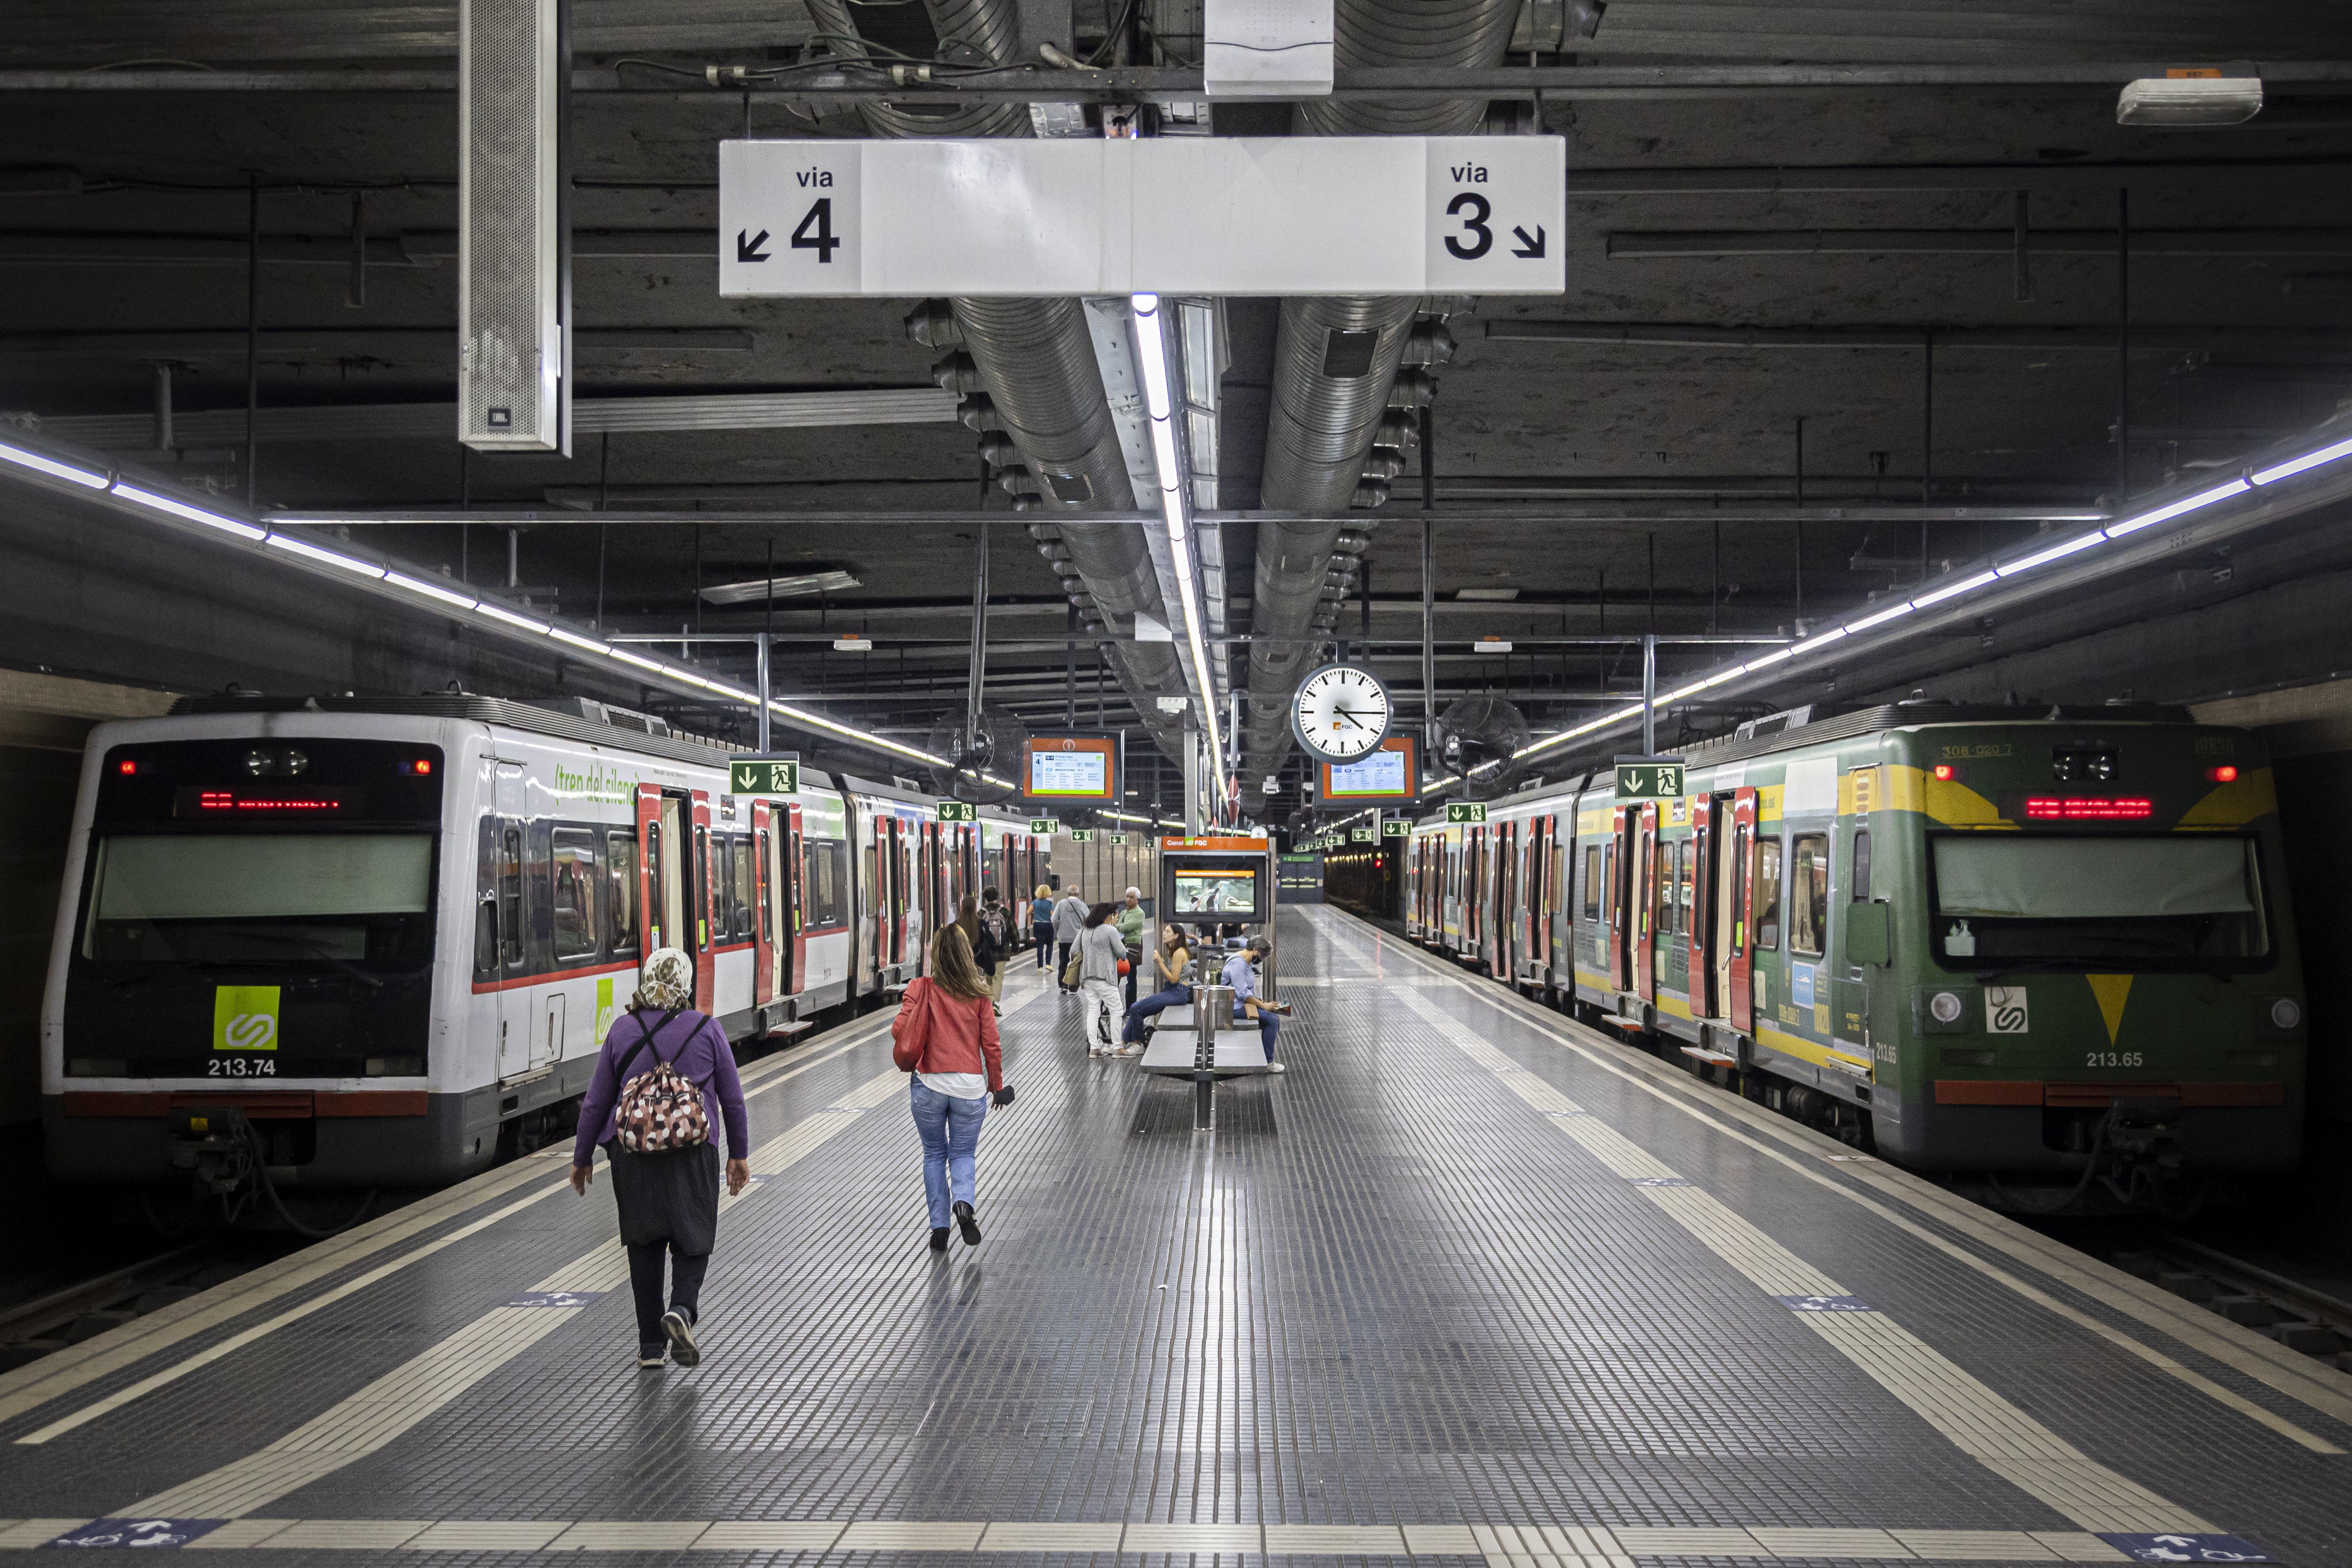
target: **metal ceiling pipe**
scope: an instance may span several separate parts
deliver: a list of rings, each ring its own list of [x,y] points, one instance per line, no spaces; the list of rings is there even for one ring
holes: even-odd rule
[[[961,347],[971,362],[948,361],[948,378],[965,397],[971,422],[986,442],[1000,429],[1023,458],[1016,500],[1033,500],[1042,511],[1126,510],[1157,500],[1136,497],[1112,419],[1081,303],[1074,299],[953,300],[950,318],[928,301],[908,319],[910,337],[943,348]],[[1127,620],[1140,612],[1169,621],[1147,546],[1139,529],[1076,523],[1059,532],[1068,565],[1056,564],[1057,574],[1074,570],[1093,606],[1113,620]],[[929,105],[864,100],[858,113],[872,135],[907,139],[1029,136],[1034,129],[1026,102]],[[959,63],[1015,64],[1021,54],[1018,0],[922,0],[935,34]],[[1157,697],[1186,692],[1181,665],[1171,644],[1114,644],[1113,662],[1152,736],[1171,756],[1181,755],[1181,726],[1159,711]],[[809,0],[820,31],[859,37],[847,0]]]
[[[1267,510],[1332,513],[1355,504],[1412,333],[1419,297],[1286,299],[1282,304],[1273,370],[1261,504]],[[1339,0],[1335,16],[1335,65],[1341,69],[1388,67],[1496,67],[1503,59],[1519,9],[1518,0]],[[1258,526],[1252,631],[1270,638],[1297,639],[1315,624],[1340,526],[1336,522],[1266,521]],[[1477,96],[1461,100],[1314,100],[1298,106],[1299,128],[1314,135],[1473,135],[1486,123],[1487,100]],[[1289,753],[1288,701],[1310,653],[1307,644],[1267,639],[1251,644],[1249,697],[1241,751],[1245,779],[1277,773]],[[1408,392],[1409,403],[1427,401],[1426,376]]]

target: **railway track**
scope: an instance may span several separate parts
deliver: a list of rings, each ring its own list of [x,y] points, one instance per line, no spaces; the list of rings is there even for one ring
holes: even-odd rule
[[[226,1235],[186,1244],[84,1279],[0,1312],[0,1372],[19,1366],[189,1297],[248,1270],[286,1250],[293,1239]]]
[[[2143,1230],[2108,1258],[2112,1264],[2297,1351],[2347,1372],[2352,1372],[2352,1304],[2288,1278],[2187,1238],[2157,1230]]]

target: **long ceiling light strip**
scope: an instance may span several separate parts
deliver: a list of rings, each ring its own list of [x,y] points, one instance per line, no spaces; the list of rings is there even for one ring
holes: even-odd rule
[[[98,492],[139,510],[210,530],[247,544],[281,552],[289,563],[369,588],[413,607],[420,601],[459,621],[520,640],[545,639],[572,652],[611,663],[615,672],[716,696],[757,710],[758,692],[669,664],[505,604],[379,561],[322,545],[298,534],[276,531],[121,479],[117,477],[0,441],[0,464]],[[771,699],[768,709],[795,725],[824,732],[858,746],[945,767],[947,759],[837,722],[818,712]]]
[[[2019,577],[2083,552],[2352,456],[2352,437],[2285,458],[2177,500],[2109,521],[2099,528],[2038,548],[2012,561],[1995,561],[1966,573],[1948,574],[1907,598],[1878,606],[1841,626],[1735,666],[1727,666],[1703,678],[1656,696],[1653,707],[1661,708],[1701,691],[1786,660],[1801,659],[1839,640],[1878,628],[1913,613]],[[1514,762],[1640,719],[1643,706],[1636,702],[1528,744],[1513,754]],[[1453,782],[1440,779],[1422,792],[1426,795]],[[1500,767],[1500,763],[1488,763],[1473,773]]]
[[[1217,696],[1202,632],[1203,619],[1196,585],[1182,468],[1176,442],[1163,319],[1158,295],[1139,292],[1130,298],[1161,508],[1179,589],[1184,638],[1201,696],[1202,726],[1210,737],[1213,777],[1223,779],[1225,763],[1213,710]]]

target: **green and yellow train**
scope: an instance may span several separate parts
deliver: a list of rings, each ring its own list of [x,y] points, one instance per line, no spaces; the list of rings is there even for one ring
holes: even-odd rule
[[[1526,992],[1645,1040],[1699,1072],[2009,1207],[2086,1211],[2172,1206],[2193,1201],[2207,1177],[2291,1168],[2299,1159],[2308,1027],[2271,773],[2255,736],[2151,705],[2050,709],[1905,703],[1808,721],[1792,713],[1689,749],[1680,795],[1620,800],[1608,773],[1533,787],[1489,805],[1484,823],[1417,822],[1409,845],[1402,914],[1412,936]]]

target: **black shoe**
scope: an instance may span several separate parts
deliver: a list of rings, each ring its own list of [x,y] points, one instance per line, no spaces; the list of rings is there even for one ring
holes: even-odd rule
[[[929,1249],[938,1253],[943,1253],[947,1250],[950,1234],[950,1227],[933,1227],[929,1233]]]
[[[663,1367],[666,1363],[667,1344],[661,1343],[648,1345],[641,1344],[635,1363],[641,1369]]]
[[[952,1211],[962,1237],[967,1246],[976,1247],[981,1244],[982,1237],[970,1203],[959,1202],[952,1205]]]
[[[680,1366],[690,1368],[699,1363],[699,1352],[694,1340],[693,1324],[684,1310],[673,1308],[660,1319],[660,1325],[668,1340],[671,1358]]]

